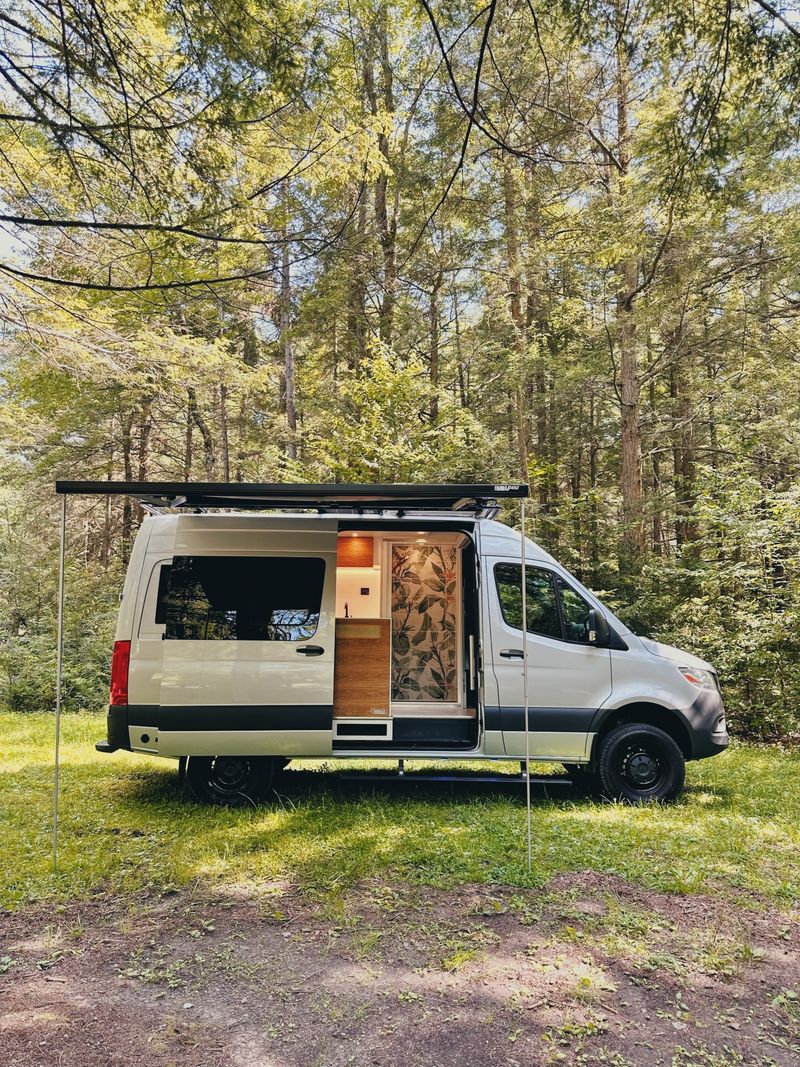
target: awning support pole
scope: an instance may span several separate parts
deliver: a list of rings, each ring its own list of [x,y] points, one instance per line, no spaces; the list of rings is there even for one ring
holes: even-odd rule
[[[53,872],[57,874],[58,815],[60,755],[60,739],[62,691],[63,629],[66,520],[67,499],[65,494],[61,502],[58,597],[57,620],[57,638],[55,734],[54,779],[53,804],[52,853]]]
[[[521,592],[523,647],[523,708],[525,739],[526,814],[527,822],[527,867],[530,874],[532,865],[531,816],[530,736],[529,725],[528,662],[526,556],[526,518],[525,499],[521,498],[520,504],[521,560]]]

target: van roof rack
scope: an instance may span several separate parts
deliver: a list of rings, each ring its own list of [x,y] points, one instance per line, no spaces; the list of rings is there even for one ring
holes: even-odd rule
[[[523,483],[483,484],[455,483],[433,484],[333,484],[214,482],[186,482],[66,481],[56,481],[57,494],[88,495],[123,495],[136,497],[141,504],[154,508],[312,509],[322,513],[347,510],[357,514],[382,512],[388,510],[402,512],[421,509],[449,512],[468,512],[484,518],[497,513],[497,499],[529,497],[529,486]]]

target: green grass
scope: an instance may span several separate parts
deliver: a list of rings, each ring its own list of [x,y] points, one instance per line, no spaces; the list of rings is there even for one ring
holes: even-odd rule
[[[741,899],[758,895],[785,906],[800,902],[800,755],[773,748],[736,745],[720,757],[689,765],[686,791],[677,803],[663,807],[632,808],[579,799],[533,802],[533,874],[525,866],[525,803],[513,798],[463,789],[456,795],[342,793],[330,786],[330,775],[320,775],[320,783],[257,809],[223,810],[198,806],[179,793],[174,762],[130,754],[98,755],[92,745],[104,732],[104,718],[89,713],[63,717],[60,862],[57,876],[51,870],[53,715],[4,713],[0,717],[0,906],[16,907],[32,901],[82,898],[102,888],[125,893],[149,886],[158,890],[192,883],[248,883],[263,892],[271,882],[293,882],[328,891],[371,877],[444,886],[470,882],[536,886],[561,872],[586,869],[614,873],[648,887],[675,892],[714,892]],[[349,766],[329,761],[328,772]]]

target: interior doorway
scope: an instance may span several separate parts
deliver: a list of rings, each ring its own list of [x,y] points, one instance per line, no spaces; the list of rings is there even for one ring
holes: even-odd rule
[[[477,738],[477,689],[474,658],[475,632],[465,633],[465,616],[473,628],[478,615],[466,601],[475,591],[474,581],[466,582],[463,561],[467,555],[474,560],[472,541],[462,532],[426,530],[364,531],[340,531],[337,561],[336,661],[334,699],[335,742],[345,738],[363,748],[372,740],[402,748],[403,742],[435,744],[470,744]]]

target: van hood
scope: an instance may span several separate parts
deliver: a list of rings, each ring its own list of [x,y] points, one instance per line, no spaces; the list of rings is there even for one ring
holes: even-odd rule
[[[661,643],[645,637],[638,638],[646,650],[655,656],[665,659],[676,664],[676,666],[691,667],[708,670],[716,673],[710,663],[698,657],[673,646]]]

